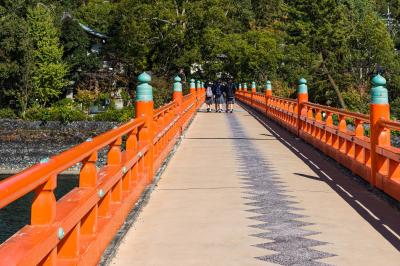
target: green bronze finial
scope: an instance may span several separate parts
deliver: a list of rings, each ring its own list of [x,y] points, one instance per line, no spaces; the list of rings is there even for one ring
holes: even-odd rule
[[[195,88],[196,86],[195,81],[196,80],[192,79],[190,81],[190,88]]]
[[[174,81],[175,81],[173,86],[174,92],[182,92],[182,87],[181,78],[178,76],[177,75],[174,79]]]
[[[373,87],[371,91],[371,103],[374,104],[387,104],[389,103],[388,98],[388,91],[386,88],[386,79],[382,76],[379,74],[372,79],[372,83]]]
[[[201,82],[201,88],[204,88],[205,86],[205,82]]]
[[[256,89],[256,82],[253,81],[252,84],[252,89]]]
[[[244,89],[246,89],[247,91],[248,87],[247,83],[244,83]]]
[[[197,87],[195,88],[200,89],[201,87],[201,82],[199,79],[197,82]]]
[[[299,83],[298,90],[298,94],[307,94],[308,92],[307,80],[303,78],[301,78],[298,83]]]
[[[138,78],[139,84],[137,87],[136,94],[136,101],[146,102],[153,101],[153,95],[152,86],[148,84],[151,80],[151,76],[145,72],[141,73]]]
[[[272,90],[272,85],[271,81],[267,80],[269,81],[266,81],[266,90]]]
[[[242,83],[238,83],[240,84],[238,85],[240,90],[242,89]]]

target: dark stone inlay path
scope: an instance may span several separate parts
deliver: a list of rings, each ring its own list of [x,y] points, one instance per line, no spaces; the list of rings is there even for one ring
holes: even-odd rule
[[[260,233],[252,236],[262,239],[274,241],[257,245],[257,247],[278,252],[275,254],[256,258],[258,259],[282,265],[328,265],[315,260],[334,256],[334,254],[318,251],[311,248],[314,247],[327,244],[327,243],[306,238],[308,236],[319,234],[320,233],[301,228],[311,224],[306,222],[295,220],[297,219],[307,217],[293,212],[294,211],[303,210],[295,206],[298,202],[294,201],[294,197],[285,194],[287,191],[285,186],[269,162],[257,149],[246,134],[244,129],[236,115],[230,115],[228,122],[231,129],[233,140],[235,144],[237,159],[241,172],[243,183],[247,189],[245,198],[254,201],[246,204],[250,207],[247,211],[254,214],[250,219],[261,222],[251,227],[265,230],[265,233]]]

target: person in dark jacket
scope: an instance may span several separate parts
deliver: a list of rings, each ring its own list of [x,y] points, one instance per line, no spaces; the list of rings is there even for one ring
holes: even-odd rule
[[[235,101],[235,87],[232,81],[230,80],[229,80],[226,85],[225,89],[226,99],[226,112],[234,113],[233,112]]]
[[[217,81],[212,88],[214,96],[215,96],[215,100],[216,112],[217,112],[221,113],[223,110],[222,106],[224,102],[224,98],[223,94],[224,90],[223,85],[221,82],[222,81]]]

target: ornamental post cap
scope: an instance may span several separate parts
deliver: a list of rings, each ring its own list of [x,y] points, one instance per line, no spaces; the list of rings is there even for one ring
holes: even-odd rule
[[[173,88],[174,92],[182,92],[182,87],[181,78],[178,76],[177,75],[174,79],[175,83],[174,81]]]
[[[142,83],[149,83],[151,80],[151,76],[145,72],[144,72],[138,76],[138,81]]]
[[[301,78],[302,79],[299,79],[298,83],[300,84],[298,85],[303,85],[307,84],[307,80],[305,78]]]
[[[297,82],[299,83],[298,90],[298,94],[307,94],[308,92],[307,80],[303,78],[302,78]]]
[[[252,88],[256,88],[256,82],[253,81],[252,84]]]
[[[138,76],[139,85],[137,86],[136,95],[136,101],[146,102],[150,102],[153,101],[153,89],[151,85],[149,83],[151,80],[151,76],[145,72],[144,72]]]
[[[196,87],[196,83],[194,79],[191,79],[190,82],[190,88],[195,88]]]
[[[372,81],[372,85],[377,87],[378,86],[386,86],[387,82],[385,78],[379,74],[374,77],[373,77]]]
[[[266,89],[268,90],[272,90],[272,85],[271,81],[267,80],[269,81],[266,81]]]
[[[371,103],[374,104],[387,104],[389,103],[388,96],[388,91],[386,88],[386,83],[387,85],[386,79],[382,76],[378,74],[372,79],[372,83],[373,87],[371,90]]]

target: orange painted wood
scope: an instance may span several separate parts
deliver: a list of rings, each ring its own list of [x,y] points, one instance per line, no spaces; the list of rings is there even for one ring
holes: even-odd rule
[[[400,201],[400,150],[390,145],[390,130],[400,130],[400,122],[389,120],[389,106],[371,106],[371,111],[375,116],[366,115],[316,104],[308,102],[308,96],[300,94],[298,99],[287,99],[270,95],[266,99],[259,101],[260,94],[253,95],[253,102],[251,94],[241,91],[237,93],[237,98],[244,103],[262,112],[268,117],[314,146],[372,184],[396,199]],[[363,124],[371,124],[371,138],[364,135]],[[355,130],[350,132],[347,128],[347,121],[353,121]],[[333,114],[339,118],[339,125],[333,125]]]
[[[137,103],[139,117],[125,124],[53,157],[49,161],[32,167],[0,182],[0,209],[32,191],[36,191],[36,196],[32,206],[32,224],[24,227],[0,246],[0,265],[30,265],[34,264],[51,265],[96,265],[107,246],[114,236],[156,172],[170,152],[196,112],[196,104],[202,104],[204,93],[198,93],[197,98],[191,94],[182,97],[182,107],[175,101],[154,111],[152,103]],[[82,163],[79,179],[79,187],[74,188],[57,202],[53,192],[57,185],[57,175],[81,161]],[[99,150],[110,146],[107,165],[100,169],[96,169],[97,154]],[[121,149],[126,138],[125,150]]]

